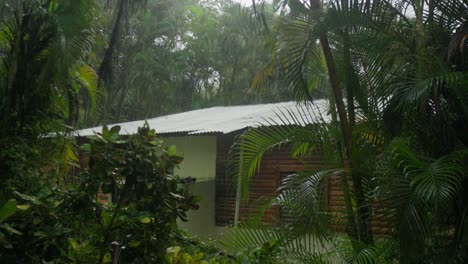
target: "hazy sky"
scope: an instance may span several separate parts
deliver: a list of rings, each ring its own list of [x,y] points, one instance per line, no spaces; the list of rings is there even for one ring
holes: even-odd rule
[[[242,3],[244,5],[251,5],[252,1],[253,0],[234,0],[234,1]],[[273,0],[266,0],[267,2],[271,2]],[[257,0],[256,0],[257,2],[259,1]]]
[[[241,3],[245,5],[250,5],[252,1],[250,0],[234,0]]]

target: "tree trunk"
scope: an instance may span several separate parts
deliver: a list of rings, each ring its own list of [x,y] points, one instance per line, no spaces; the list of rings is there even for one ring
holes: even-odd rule
[[[351,157],[352,151],[352,138],[351,129],[348,120],[346,110],[343,99],[342,91],[341,91],[336,67],[327,36],[324,33],[320,38],[321,45],[325,56],[332,91],[335,101],[343,135],[344,143],[345,143],[346,155],[348,159]]]
[[[357,221],[359,233],[359,237],[366,243],[369,244],[373,242],[372,230],[370,226],[372,206],[366,198],[364,189],[362,185],[362,181],[364,174],[360,173],[359,163],[354,161],[355,155],[360,155],[355,153],[350,153],[353,155],[349,158],[349,162],[351,170],[351,176],[355,193],[356,204],[357,208]],[[344,56],[343,60],[345,65],[344,71],[345,75],[347,106],[350,130],[352,135],[355,123],[354,90],[359,88],[359,83],[356,79],[354,69],[352,65],[350,47],[349,33],[346,29],[343,33],[344,42]]]
[[[354,164],[352,162],[353,151],[352,130],[344,102],[343,95],[340,87],[340,83],[335,62],[326,33],[322,33],[319,37],[320,42],[323,50],[327,66],[331,87],[340,121],[341,129],[343,135],[344,147],[347,160],[348,160],[351,173],[351,177],[356,197],[357,216],[355,217],[354,212],[347,212],[353,214],[348,216],[348,225],[347,232],[352,237],[367,244],[372,243],[372,237],[367,219],[369,214],[369,207],[365,198],[364,191],[362,185],[362,180],[360,176],[353,172],[353,168]],[[354,120],[353,92],[348,95],[348,100],[351,100],[351,106],[348,101],[348,106],[352,107],[351,116]],[[316,4],[321,1],[315,0],[311,2],[311,7],[315,9],[322,8]],[[345,176],[344,174],[342,183],[344,188],[348,186],[346,174]],[[351,199],[351,197],[345,197],[345,199]],[[346,196],[351,195],[349,193],[344,195]]]
[[[339,84],[338,74],[332,53],[329,44],[327,36],[324,33],[320,38],[320,40],[325,57],[329,76],[332,93],[340,121],[341,131],[342,131],[345,145],[345,156],[348,161],[350,160],[352,148],[352,143],[351,130],[348,121],[346,111],[343,100],[343,96]],[[342,176],[342,186],[344,193],[345,204],[347,212],[347,223],[346,232],[354,239],[359,240],[359,230],[358,228],[359,224],[355,221],[359,219],[359,215],[356,220],[353,210],[351,200],[350,187],[348,182],[347,171]],[[342,159],[343,166],[346,159]]]

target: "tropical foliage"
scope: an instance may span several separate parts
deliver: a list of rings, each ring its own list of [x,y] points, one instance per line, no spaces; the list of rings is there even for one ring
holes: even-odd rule
[[[180,179],[174,172],[174,168],[183,160],[174,147],[161,151],[161,142],[148,127],[141,128],[138,134],[126,138],[119,135],[119,127],[109,128],[105,127],[101,133],[90,139],[90,143],[83,145],[87,165],[81,167],[81,172],[64,186],[44,179],[36,183],[42,186],[35,195],[27,195],[10,186],[2,192],[2,198],[11,197],[8,201],[4,202],[1,211],[2,231],[0,256],[5,263],[29,262],[36,263],[143,263],[159,262],[164,261],[168,245],[180,243],[184,236],[177,229],[176,218],[186,221],[186,211],[197,208],[197,198],[191,195],[188,190],[191,179]],[[111,198],[101,197],[107,193]]]
[[[255,74],[271,57],[264,40],[268,38],[265,28],[257,22],[252,14],[252,8],[244,7],[232,1],[206,1],[186,0],[180,1],[152,0],[146,2],[146,8],[129,16],[119,32],[119,44],[115,46],[112,64],[104,61],[106,67],[101,66],[100,71],[103,78],[102,91],[105,95],[101,106],[103,110],[101,115],[85,120],[86,126],[93,123],[140,119],[221,104],[226,105],[277,101],[291,98],[280,82],[276,83],[276,89],[257,93],[247,93],[250,81]],[[273,20],[272,10],[265,19]]]
[[[319,149],[332,158],[322,170],[292,175],[282,182],[281,193],[272,203],[287,208],[300,218],[289,226],[264,230],[260,229],[234,230],[226,243],[262,256],[255,259],[261,263],[283,261],[336,261],[341,258],[348,262],[380,263],[398,261],[404,263],[434,263],[447,262],[462,263],[466,261],[467,238],[466,205],[467,112],[465,49],[468,45],[461,35],[466,36],[466,15],[468,6],[462,1],[328,1],[322,5],[321,1],[279,1],[279,7],[287,13],[274,27],[276,34],[273,61],[263,70],[254,85],[261,86],[263,79],[275,73],[274,68],[282,70],[297,99],[304,101],[303,111],[317,124],[300,127],[285,126],[288,120],[301,120],[301,116],[288,112],[280,114],[284,123],[271,123],[267,129],[246,131],[233,150],[238,159],[234,164],[234,173],[239,175],[245,193],[250,178],[256,172],[264,153],[281,145],[288,145],[299,159]],[[346,209],[339,215],[323,207],[323,182],[332,177],[341,179]],[[317,113],[312,89],[319,89],[329,96],[329,111]],[[392,229],[382,238],[373,233],[372,219],[380,216]],[[345,225],[346,240],[336,234],[336,226]],[[318,243],[296,243],[308,236]]]
[[[244,7],[231,0],[97,0],[2,0],[0,4],[0,218],[0,259],[6,263],[310,263],[468,263],[468,198],[467,193],[468,96],[467,92],[468,4],[462,0],[294,0],[252,1],[255,5]],[[247,196],[250,178],[258,170],[264,154],[278,147],[289,147],[296,158],[306,160],[312,152],[325,156],[323,166],[315,170],[293,174],[283,180],[277,196],[268,205],[279,206],[295,216],[292,221],[270,226],[253,221],[229,230],[222,242],[228,253],[219,250],[217,246],[191,239],[177,228],[176,220],[186,220],[186,212],[197,207],[197,199],[187,189],[193,179],[181,179],[173,173],[182,160],[175,148],[161,149],[161,142],[149,127],[141,127],[137,135],[121,137],[118,127],[104,128],[101,133],[79,142],[67,135],[74,128],[106,123],[139,119],[210,106],[271,102],[293,99],[300,102],[297,113],[279,112],[281,122],[266,120],[272,126],[247,131],[233,148],[232,174],[239,176],[241,190]],[[340,181],[344,196],[344,211],[330,211],[324,204],[324,185],[331,179]],[[384,234],[376,233],[373,224],[377,218],[391,226]],[[300,123],[306,118],[315,122],[305,126],[290,126],[291,120]]]
[[[98,10],[95,1],[75,1],[65,4],[58,1],[28,1],[7,1],[1,5],[2,18],[0,22],[0,58],[2,62],[0,70],[0,89],[2,100],[0,107],[2,115],[2,137],[13,134],[12,131],[22,131],[40,126],[38,122],[47,119],[51,121],[62,118],[72,125],[76,120],[76,115],[79,108],[78,101],[81,94],[86,94],[92,104],[96,104],[97,77],[86,61],[93,47],[94,37],[95,12]]]
[[[167,247],[182,243],[176,237],[182,237],[175,224],[176,217],[185,219],[185,211],[196,207],[197,199],[185,191],[171,170],[180,162],[173,149],[161,157],[155,150],[159,143],[146,127],[138,137],[126,139],[118,137],[117,129],[105,130],[86,150],[91,157],[90,164],[82,164],[73,140],[55,132],[66,132],[74,127],[130,118],[141,118],[210,104],[219,100],[216,90],[224,89],[226,102],[235,103],[232,89],[248,85],[248,76],[253,73],[256,62],[268,55],[259,43],[246,36],[234,47],[228,47],[242,36],[237,30],[243,30],[253,38],[257,36],[253,27],[233,27],[236,23],[247,22],[238,16],[241,8],[230,1],[225,3],[189,1],[91,1],[24,0],[20,1],[2,1],[0,8],[0,97],[2,130],[0,134],[0,170],[3,184],[0,192],[2,260],[9,262],[62,262],[161,261]],[[258,54],[241,63],[233,70],[222,63],[221,52],[248,52],[254,46]],[[111,201],[104,205],[97,202],[98,189],[111,195]],[[229,85],[214,84],[229,75]],[[216,30],[223,24],[226,31]],[[179,104],[179,98],[185,98],[183,104]],[[79,169],[79,175],[69,176]]]

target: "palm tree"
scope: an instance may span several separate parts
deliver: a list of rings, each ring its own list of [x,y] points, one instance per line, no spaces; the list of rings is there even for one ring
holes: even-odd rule
[[[93,46],[94,40],[94,19],[97,10],[94,1],[88,0],[83,0],[60,4],[55,1],[7,1],[3,7],[2,19],[0,23],[0,51],[2,63],[0,67],[0,91],[2,99],[0,106],[2,114],[2,127],[1,138],[14,134],[14,131],[23,131],[38,125],[42,120],[53,119],[61,115],[68,117],[67,124],[72,125],[76,122],[79,105],[78,99],[82,90],[87,91],[88,97],[96,102],[96,82],[97,78],[90,66],[86,64],[86,59]],[[61,105],[57,109],[52,104]]]
[[[40,167],[43,161],[51,162],[46,158],[33,158],[42,155],[52,156],[58,153],[64,158],[65,163],[52,165],[62,168],[68,167],[69,159],[76,159],[70,140],[61,141],[57,138],[53,140],[58,146],[55,150],[43,142],[43,134],[69,131],[77,122],[82,104],[94,106],[97,99],[97,76],[87,61],[93,47],[95,34],[94,29],[97,8],[94,0],[83,0],[63,2],[54,1],[14,0],[2,1],[0,25],[0,103],[1,118],[0,147],[0,173],[5,182],[9,180],[20,180],[23,175],[34,174],[36,166]],[[30,178],[23,182],[29,182]]]
[[[287,123],[256,131],[247,131],[234,149],[240,169],[241,182],[246,183],[255,172],[264,153],[281,144],[290,143],[295,152],[305,154],[318,144],[332,149],[339,161],[332,175],[339,172],[346,202],[346,231],[351,240],[354,260],[398,259],[402,262],[416,263],[422,260],[435,262],[449,252],[454,253],[456,263],[467,256],[462,252],[467,243],[462,230],[466,230],[466,206],[461,206],[466,199],[463,184],[465,180],[462,160],[466,155],[466,92],[461,90],[468,77],[459,70],[464,66],[447,64],[447,58],[462,64],[461,54],[466,45],[460,37],[466,28],[467,5],[462,1],[416,1],[329,1],[322,6],[320,1],[282,1],[289,6],[289,14],[277,25],[276,58],[270,65],[284,69],[286,76],[299,99],[311,101],[310,91],[311,85],[322,84],[330,90],[330,110],[333,121],[329,124],[319,123],[309,127],[284,127]],[[331,174],[323,172],[293,175],[282,184],[283,192],[276,202],[288,206],[311,221],[311,226],[320,231],[328,226],[329,217],[324,218],[316,217],[320,213],[327,215],[320,207],[320,183]],[[383,247],[374,238],[370,224],[371,216],[378,214],[395,226]],[[302,234],[294,228],[283,236],[276,236],[280,250],[291,246],[291,234]],[[455,220],[442,220],[439,211],[448,204]],[[460,50],[447,56],[446,50],[457,42]],[[436,138],[440,139],[441,145],[430,142]],[[291,120],[301,117],[285,115]],[[465,129],[465,133],[460,133],[459,128]],[[324,85],[324,76],[329,80]],[[247,237],[242,235],[233,240]]]

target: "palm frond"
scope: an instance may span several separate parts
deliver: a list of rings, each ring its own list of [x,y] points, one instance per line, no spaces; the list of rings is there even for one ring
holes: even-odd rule
[[[337,176],[345,172],[342,168],[325,170],[302,172],[290,175],[283,180],[279,189],[280,194],[278,195],[273,204],[280,206],[281,210],[285,211],[287,216],[294,216],[286,219],[285,225],[293,227],[298,233],[302,233],[312,235],[321,241],[331,241],[334,232],[332,230],[334,225],[339,225],[342,221],[341,217],[334,215],[326,210],[324,198],[324,189],[325,183],[330,177]]]
[[[290,227],[268,226],[262,225],[240,224],[237,228],[228,228],[219,242],[223,246],[230,250],[239,254],[243,254],[254,257],[260,263],[266,263],[273,260],[276,262],[281,261],[287,263],[293,263],[313,261],[313,263],[331,263],[327,259],[334,256],[331,252],[334,244],[334,236],[329,236],[325,242],[321,237],[317,237],[312,233],[305,233]]]
[[[379,178],[379,188],[377,196],[381,204],[375,213],[382,216],[387,221],[395,226],[394,234],[400,244],[401,254],[406,257],[427,254],[419,251],[424,247],[432,248],[436,251],[444,250],[441,248],[437,249],[430,245],[432,240],[442,239],[446,242],[450,235],[442,238],[444,232],[449,232],[450,227],[440,223],[440,217],[436,217],[438,210],[447,210],[458,199],[462,189],[463,173],[463,165],[461,161],[467,156],[466,150],[452,153],[438,159],[420,158],[405,140],[396,140],[391,143],[384,159],[379,162],[379,170],[382,174]]]
[[[395,149],[395,158],[398,162],[399,167],[407,178],[412,180],[410,184],[414,190],[414,192],[420,199],[429,204],[433,202],[435,206],[440,207],[446,206],[457,197],[462,187],[462,176],[463,174],[460,157],[463,153],[457,152],[447,156],[442,157],[436,160],[430,161],[419,159],[407,146],[401,145]]]
[[[278,109],[277,118],[273,119],[267,119],[262,123],[268,126],[261,126],[258,128],[248,130],[237,139],[230,152],[231,160],[227,174],[233,177],[241,177],[241,190],[245,197],[248,192],[248,186],[250,178],[257,172],[260,167],[263,156],[269,151],[289,145],[294,150],[303,149],[298,154],[303,153],[305,145],[310,149],[320,145],[324,142],[329,142],[334,132],[327,124],[329,118],[326,113],[321,113],[319,108],[313,102],[308,104],[298,105],[294,111],[286,109]]]
[[[90,67],[87,65],[83,65],[79,67],[78,68],[78,69],[71,74],[75,75],[73,76],[78,83],[84,88],[85,88],[91,102],[91,110],[94,110],[96,106],[98,98],[98,77],[94,70]]]
[[[464,23],[465,23],[467,18],[468,4],[466,1],[460,0],[442,0],[438,1],[433,1],[433,7],[425,10],[424,15],[427,22],[431,22],[441,26],[441,27],[446,28],[450,31],[453,32],[458,28]]]
[[[272,227],[253,226],[246,224],[241,224],[235,228],[233,227],[228,229],[225,233],[220,243],[228,248],[237,252],[247,252],[259,249],[265,246],[272,247],[281,243],[285,236],[286,232],[282,232]]]

